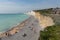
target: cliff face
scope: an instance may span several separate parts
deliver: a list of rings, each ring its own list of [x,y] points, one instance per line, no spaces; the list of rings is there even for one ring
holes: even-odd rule
[[[35,19],[36,17],[39,21],[39,25],[43,28],[47,28],[45,27],[50,26],[54,25],[53,19],[52,18],[48,16],[44,16],[39,13],[40,12],[35,12]]]

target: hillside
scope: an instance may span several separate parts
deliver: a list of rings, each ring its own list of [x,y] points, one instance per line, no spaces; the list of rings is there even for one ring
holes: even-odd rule
[[[49,16],[45,16],[38,12],[35,12],[35,19],[36,17],[39,21],[39,24],[42,28],[43,29],[47,27],[47,26],[51,26],[54,25],[53,19]]]
[[[37,10],[34,11],[41,13],[39,14],[41,14],[45,16],[48,16],[52,18],[55,24],[56,25],[51,26],[47,26],[44,30],[45,31],[40,31],[40,35],[39,40],[60,40],[60,8],[49,8],[49,9]],[[50,20],[49,22],[51,22]],[[46,21],[47,21],[47,20],[46,19]],[[48,24],[49,24],[49,23],[48,22]]]

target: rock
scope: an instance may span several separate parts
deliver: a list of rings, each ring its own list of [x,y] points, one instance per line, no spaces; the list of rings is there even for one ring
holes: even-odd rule
[[[42,15],[38,12],[35,12],[35,19],[36,17],[39,21],[39,23],[40,27],[44,29],[45,28],[48,26],[50,26],[54,25],[53,19],[51,17]]]

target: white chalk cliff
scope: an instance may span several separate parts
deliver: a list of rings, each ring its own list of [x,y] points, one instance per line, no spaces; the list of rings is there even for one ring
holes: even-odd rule
[[[40,27],[44,29],[45,28],[48,26],[50,26],[54,25],[53,19],[50,17],[49,16],[45,16],[41,14],[38,12],[31,11],[30,14],[31,15],[33,15],[37,20],[38,18]]]

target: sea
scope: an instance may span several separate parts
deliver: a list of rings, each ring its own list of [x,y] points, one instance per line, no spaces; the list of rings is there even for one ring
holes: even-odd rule
[[[0,32],[4,32],[15,26],[19,24],[25,20],[29,18],[29,15],[23,14],[25,13],[21,13],[19,14],[0,14]]]

